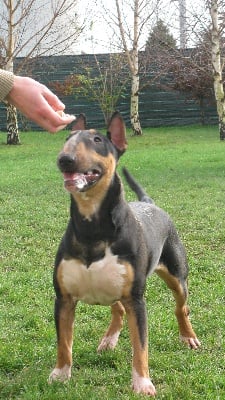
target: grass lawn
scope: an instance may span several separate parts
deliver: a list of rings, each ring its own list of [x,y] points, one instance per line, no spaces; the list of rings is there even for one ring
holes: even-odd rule
[[[72,377],[69,383],[48,385],[47,378],[56,360],[56,341],[53,314],[54,293],[52,285],[52,274],[55,252],[68,220],[69,210],[69,196],[63,188],[62,178],[56,166],[56,158],[68,133],[64,132],[53,135],[39,132],[21,133],[22,146],[5,146],[6,134],[0,133],[0,262],[1,266],[0,293],[1,308],[0,321],[0,399],[33,400],[132,400],[144,397],[132,393],[130,388],[131,376],[131,351],[127,327],[125,326],[115,351],[98,355],[96,349],[110,318],[110,308],[80,305],[77,310]],[[150,370],[152,379],[157,389],[157,399],[178,400],[223,400],[225,396],[225,291],[224,277],[225,259],[225,143],[219,141],[217,127],[205,127],[193,126],[187,127],[145,129],[143,137],[128,137],[129,146],[127,152],[120,160],[119,168],[125,165],[142,184],[157,204],[170,213],[186,246],[190,267],[189,276],[191,319],[202,345],[196,352],[188,349],[178,340],[177,326],[173,312],[174,302],[164,283],[155,275],[148,280],[146,295],[148,305]],[[135,199],[133,194],[126,188],[127,200]]]

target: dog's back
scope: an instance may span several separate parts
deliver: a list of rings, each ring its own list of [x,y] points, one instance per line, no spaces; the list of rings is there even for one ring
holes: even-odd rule
[[[149,254],[152,254],[149,258],[149,268],[147,272],[147,275],[154,271],[154,266],[158,264],[160,259],[163,244],[171,234],[173,231],[173,237],[179,240],[173,223],[170,217],[164,210],[157,206],[151,198],[147,194],[142,187],[134,178],[126,168],[123,168],[122,171],[127,183],[134,193],[136,194],[138,201],[136,200],[129,202],[128,204],[136,221],[141,225],[142,235],[143,233],[145,242],[148,244]]]

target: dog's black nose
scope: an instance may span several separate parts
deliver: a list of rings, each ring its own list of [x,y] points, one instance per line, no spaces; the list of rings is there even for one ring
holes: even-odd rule
[[[64,153],[64,154],[59,155],[57,164],[58,164],[59,169],[63,172],[74,172],[75,168],[75,158],[73,156]]]

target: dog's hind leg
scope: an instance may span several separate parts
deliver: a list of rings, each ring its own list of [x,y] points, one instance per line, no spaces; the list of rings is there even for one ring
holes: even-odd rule
[[[193,349],[197,349],[200,345],[200,343],[192,327],[191,323],[189,319],[189,309],[186,303],[187,302],[188,290],[186,281],[182,277],[182,281],[177,278],[176,276],[171,274],[168,269],[165,265],[160,264],[155,271],[165,282],[172,291],[176,304],[176,308],[175,313],[178,323],[180,335],[181,340],[185,342],[189,347]]]
[[[111,306],[112,319],[109,327],[102,339],[98,347],[98,352],[109,349],[114,349],[118,341],[119,335],[123,325],[123,317],[125,313],[125,310],[122,304],[118,301]]]

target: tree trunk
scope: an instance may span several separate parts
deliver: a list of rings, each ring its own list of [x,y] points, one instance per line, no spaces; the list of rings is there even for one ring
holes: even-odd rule
[[[134,16],[133,39],[133,48],[131,54],[131,63],[130,70],[132,75],[131,92],[131,101],[130,110],[131,124],[133,131],[134,135],[142,135],[142,131],[139,118],[139,87],[140,83],[139,74],[139,61],[138,44],[139,32],[138,34],[139,24],[139,19],[140,5],[139,0],[134,0]]]
[[[133,131],[134,135],[142,135],[142,131],[139,118],[139,66],[138,47],[138,43],[140,32],[138,32],[139,24],[139,19],[140,7],[139,0],[134,0],[134,6],[133,10],[134,16],[133,35],[133,39],[132,50],[129,50],[126,40],[126,36],[124,27],[122,21],[119,0],[116,0],[118,23],[122,41],[123,46],[127,59],[132,78],[131,87],[131,95],[130,112],[131,124]]]
[[[220,140],[223,140],[221,141],[225,140],[225,117],[224,120],[219,121],[219,126]]]
[[[217,112],[219,120],[219,126],[220,140],[225,140],[225,95],[223,86],[222,71],[221,53],[220,42],[220,30],[218,20],[219,20],[218,13],[218,0],[211,0],[211,6],[210,11],[212,22],[212,64],[213,68],[214,88],[215,95],[217,108]]]
[[[15,40],[16,36],[15,23],[14,18],[16,9],[20,2],[15,6],[14,1],[10,0],[12,1],[5,2],[7,8],[8,16],[7,21],[8,25],[7,40],[7,62],[5,68],[7,71],[11,71],[13,74],[13,61],[14,55],[13,57],[15,46]],[[18,133],[17,110],[13,105],[7,104],[7,144],[13,144],[15,145],[20,144],[19,133]]]
[[[142,135],[142,131],[139,118],[139,75],[132,75],[131,97],[130,112],[131,124],[134,135]]]
[[[13,145],[17,145],[20,144],[20,140],[19,136],[17,118],[17,111],[15,107],[13,105],[7,104],[7,144]]]

